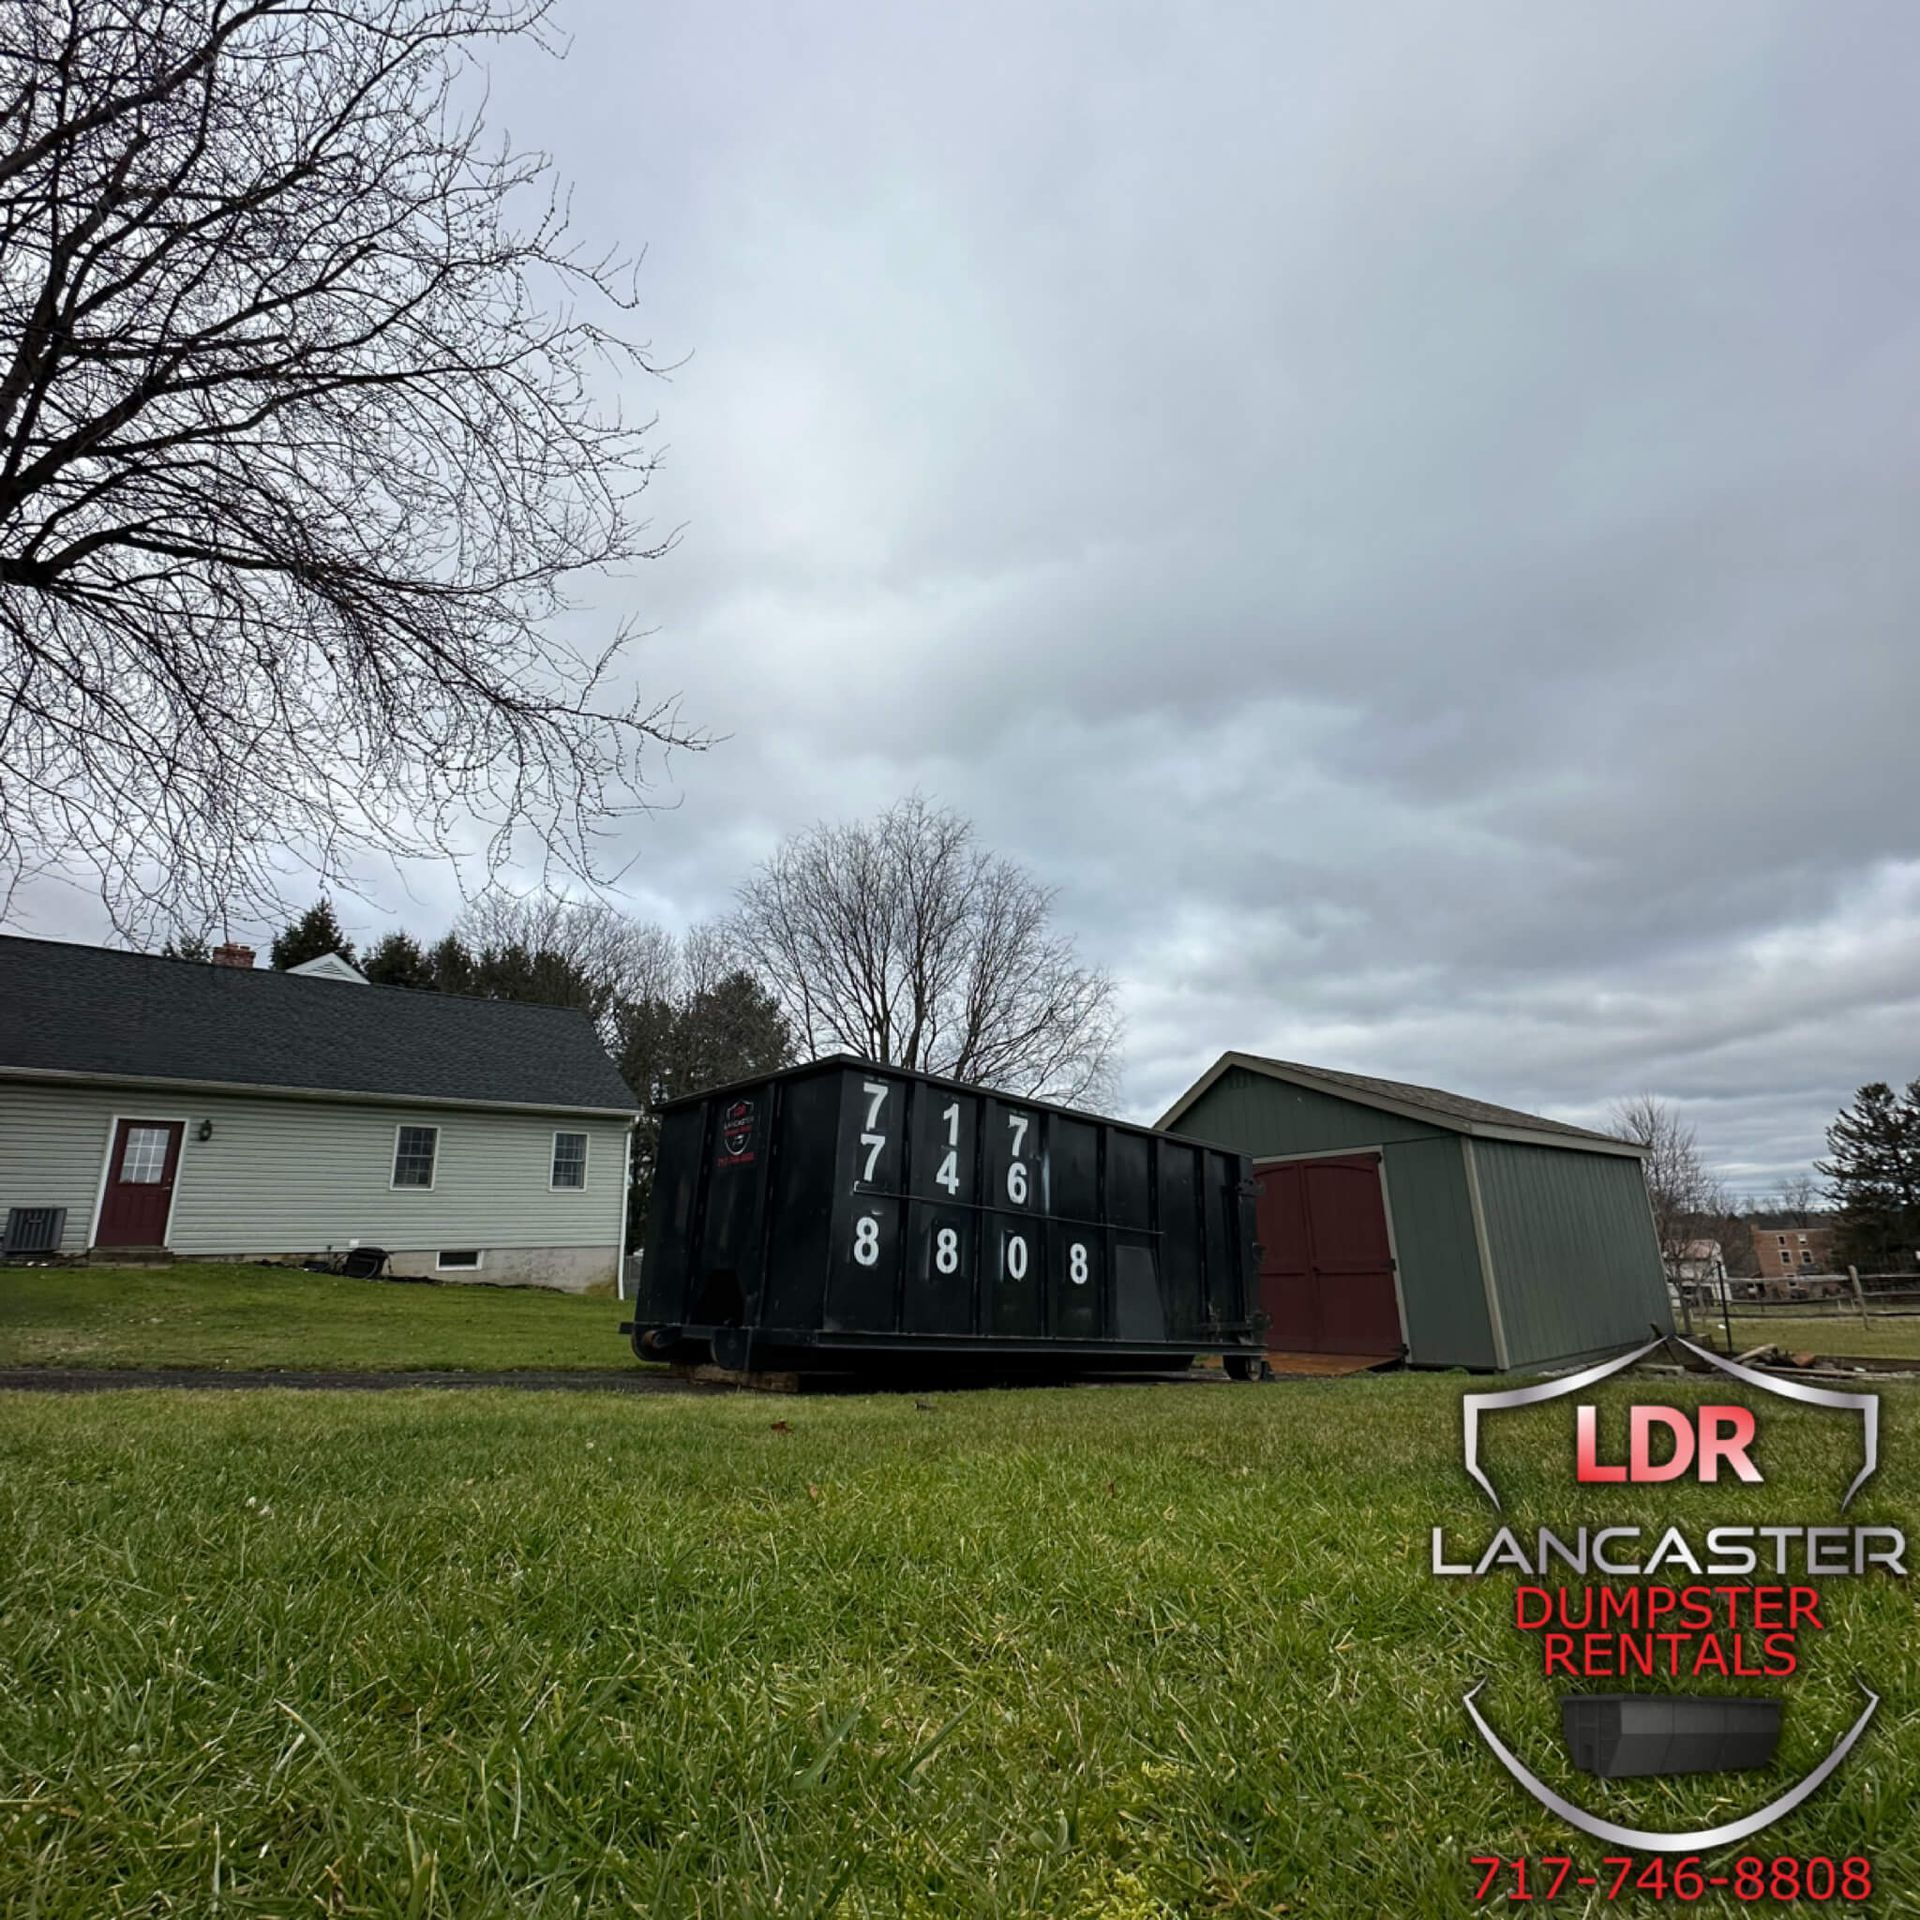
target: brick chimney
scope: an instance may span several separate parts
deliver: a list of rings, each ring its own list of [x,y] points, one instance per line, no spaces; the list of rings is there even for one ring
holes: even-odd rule
[[[250,969],[254,966],[255,951],[252,947],[228,941],[214,948],[211,955],[211,963],[217,966]]]

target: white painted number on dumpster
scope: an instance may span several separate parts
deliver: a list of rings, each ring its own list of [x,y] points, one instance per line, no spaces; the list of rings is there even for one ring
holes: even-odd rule
[[[959,1266],[959,1241],[957,1231],[949,1226],[938,1230],[935,1245],[935,1267],[941,1274],[950,1275],[956,1272]]]
[[[869,1097],[866,1128],[860,1136],[860,1143],[868,1149],[862,1180],[871,1184],[879,1156],[887,1144],[887,1136],[878,1130],[879,1116],[889,1091],[885,1083],[865,1082],[862,1089]]]
[[[960,1183],[957,1167],[957,1151],[959,1139],[960,1105],[956,1102],[943,1109],[942,1118],[946,1122],[948,1149],[934,1178],[950,1195],[957,1194]]]
[[[1008,1197],[1014,1204],[1023,1205],[1027,1202],[1029,1189],[1027,1168],[1022,1158],[1024,1139],[1030,1123],[1030,1117],[1020,1114],[1009,1114],[1008,1126],[1013,1135],[1011,1151],[1014,1157],[1009,1165],[1006,1177],[1006,1189]]]
[[[879,1258],[879,1221],[873,1216],[862,1216],[857,1220],[853,1249],[853,1254],[857,1263],[869,1267],[876,1265]]]

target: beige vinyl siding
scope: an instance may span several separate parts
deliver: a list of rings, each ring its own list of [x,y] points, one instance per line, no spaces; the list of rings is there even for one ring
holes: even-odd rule
[[[187,1119],[168,1245],[180,1255],[242,1255],[316,1252],[357,1239],[394,1249],[618,1247],[624,1224],[625,1126],[620,1122],[557,1114],[527,1114],[411,1105],[290,1100],[261,1096],[99,1087],[52,1087],[0,1082],[0,1210],[13,1205],[67,1207],[65,1248],[80,1252],[89,1242],[113,1116]],[[440,1129],[432,1189],[392,1188],[395,1129],[402,1124]],[[550,1187],[554,1131],[588,1133],[588,1180],[584,1190]],[[210,1140],[196,1138],[202,1120],[214,1123]]]
[[[65,1208],[63,1251],[84,1251],[88,1242],[101,1176],[111,1102],[102,1105],[91,1091],[50,1097],[40,1090],[0,1082],[0,1224],[11,1207]],[[156,1114],[179,1114],[185,1110],[174,1100],[153,1103]]]

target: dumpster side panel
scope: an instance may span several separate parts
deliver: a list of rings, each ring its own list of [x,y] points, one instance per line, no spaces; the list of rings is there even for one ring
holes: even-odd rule
[[[1010,1215],[1039,1213],[1043,1205],[1047,1179],[1044,1116],[1030,1107],[999,1097],[988,1097],[983,1103],[983,1125],[985,1136],[983,1204]]]
[[[835,1198],[827,1260],[825,1310],[818,1324],[824,1332],[893,1332],[897,1281],[905,1251],[905,1226],[901,1195],[910,1126],[910,1081],[887,1071],[862,1072],[849,1069],[840,1073],[832,1176]]]
[[[698,1324],[735,1327],[752,1324],[760,1301],[767,1175],[772,1135],[772,1090],[761,1088],[754,1093],[701,1102],[705,1121],[703,1151],[705,1183],[704,1230],[699,1239],[693,1284],[695,1304],[689,1318]]]
[[[972,1207],[979,1202],[978,1155],[981,1100],[975,1095],[924,1083],[914,1083],[912,1089],[907,1191],[915,1198],[952,1206]]]
[[[697,1210],[700,1194],[704,1106],[677,1110],[662,1117],[636,1309],[638,1321],[672,1325],[686,1320],[690,1309],[689,1278],[695,1263],[699,1233]]]
[[[907,1253],[901,1321],[904,1332],[960,1337],[979,1331],[977,1284],[979,1261],[978,1215],[970,1208],[916,1200],[908,1203]]]
[[[1150,1235],[1121,1231],[1115,1233],[1113,1315],[1114,1336],[1122,1341],[1156,1343],[1169,1338],[1165,1308],[1160,1286],[1157,1249]]]
[[[822,1326],[836,1186],[841,1075],[825,1073],[776,1083],[770,1090],[776,1098],[769,1191],[766,1271],[757,1323],[769,1327],[808,1329]]]
[[[1159,1167],[1160,1275],[1169,1332],[1179,1339],[1203,1338],[1206,1313],[1203,1290],[1200,1169],[1202,1150],[1164,1139],[1156,1144]]]
[[[987,1332],[1001,1337],[1031,1340],[1044,1334],[1045,1245],[1038,1223],[1022,1215],[1000,1212],[984,1215],[983,1291],[986,1295]]]
[[[1106,1234],[1100,1206],[1101,1127],[1061,1115],[1048,1115],[1046,1181],[1049,1222],[1044,1242],[1048,1285],[1046,1320],[1049,1334],[1079,1342],[1097,1340],[1104,1335],[1107,1257]]]
[[[1117,1228],[1152,1229],[1153,1223],[1153,1194],[1150,1173],[1150,1142],[1143,1136],[1109,1128],[1108,1135],[1107,1178],[1107,1202],[1109,1221]]]

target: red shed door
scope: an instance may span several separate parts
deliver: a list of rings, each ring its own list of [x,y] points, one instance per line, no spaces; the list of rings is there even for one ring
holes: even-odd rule
[[[184,1129],[183,1122],[122,1118],[117,1124],[108,1167],[95,1243],[107,1247],[159,1247],[164,1245]]]
[[[1256,1169],[1258,1234],[1261,1244],[1261,1305],[1271,1319],[1265,1338],[1270,1351],[1395,1356],[1404,1345],[1377,1153],[1277,1163]]]

